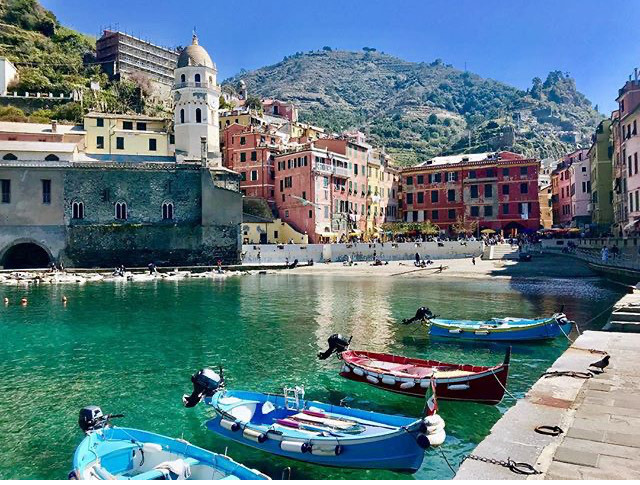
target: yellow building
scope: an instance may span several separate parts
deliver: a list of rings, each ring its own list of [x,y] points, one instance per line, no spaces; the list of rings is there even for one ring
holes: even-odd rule
[[[540,221],[540,225],[545,229],[550,229],[553,225],[552,198],[552,185],[545,185],[539,188]]]
[[[391,166],[389,157],[382,151],[378,149],[368,149],[367,172],[367,197],[368,207],[366,231],[368,235],[373,236],[378,234],[383,223],[388,221],[395,220],[397,213],[397,206],[395,201],[398,176],[397,171]]]
[[[288,224],[280,219],[269,219],[247,214],[243,214],[242,232],[243,244],[285,244],[291,242],[295,244],[308,244],[308,235],[299,233]]]
[[[175,161],[174,137],[170,132],[170,120],[162,118],[139,115],[113,114],[92,112],[85,116],[84,121],[86,154],[94,158],[116,161],[122,156],[122,161]]]

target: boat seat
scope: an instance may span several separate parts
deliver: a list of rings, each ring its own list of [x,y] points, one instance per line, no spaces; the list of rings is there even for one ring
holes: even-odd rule
[[[154,468],[146,472],[131,477],[131,479],[136,480],[154,480],[166,478],[169,470],[163,469],[158,469]],[[182,458],[182,461],[190,467],[198,465],[201,463],[199,460],[189,457],[185,458]]]

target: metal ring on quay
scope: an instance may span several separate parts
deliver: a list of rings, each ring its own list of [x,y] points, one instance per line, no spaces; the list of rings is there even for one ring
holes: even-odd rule
[[[534,431],[537,433],[550,436],[557,436],[565,432],[558,426],[542,425],[535,428]]]

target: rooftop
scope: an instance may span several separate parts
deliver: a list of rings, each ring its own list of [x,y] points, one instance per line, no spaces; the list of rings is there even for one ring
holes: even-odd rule
[[[50,142],[30,141],[0,141],[0,151],[32,152],[63,153],[74,153],[76,149],[77,145],[74,143]]]
[[[18,122],[0,121],[0,132],[7,133],[52,134],[52,124]],[[60,134],[72,133],[81,135],[84,134],[84,128],[80,125],[76,125],[62,124],[58,123],[56,129],[55,133]]]
[[[95,118],[118,119],[125,119],[153,121],[165,121],[165,118],[161,117],[154,117],[145,115],[137,114],[104,113],[98,112],[90,112],[85,115],[86,118]]]
[[[421,167],[445,165],[474,162],[479,162],[487,160],[499,161],[500,160],[524,160],[525,158],[521,155],[505,151],[500,152],[488,152],[468,154],[462,154],[456,155],[435,157],[418,164],[417,167]]]

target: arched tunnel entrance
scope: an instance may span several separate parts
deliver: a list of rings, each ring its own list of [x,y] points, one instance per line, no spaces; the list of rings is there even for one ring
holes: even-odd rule
[[[47,251],[41,246],[37,244],[28,242],[18,243],[6,250],[0,264],[5,269],[22,269],[45,268],[49,265],[51,258]]]

